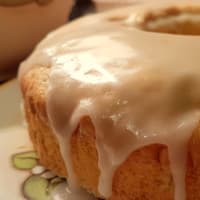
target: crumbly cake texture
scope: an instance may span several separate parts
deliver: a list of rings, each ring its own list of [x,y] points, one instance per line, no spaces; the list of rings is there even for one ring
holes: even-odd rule
[[[169,163],[167,147],[160,144],[154,144],[152,145],[146,146],[130,154],[126,160],[116,171],[114,175],[112,187],[112,195],[109,200],[174,200],[174,185]],[[20,84],[23,97],[26,117],[28,124],[29,134],[35,148],[39,155],[41,164],[61,176],[67,177],[67,172],[60,151],[57,139],[54,135],[48,120],[46,106],[46,93],[48,86],[50,67],[48,66],[34,66],[20,77]],[[100,197],[97,187],[100,172],[98,168],[98,156],[95,144],[95,128],[89,116],[81,118],[77,127],[72,135],[70,148],[73,166],[79,185],[95,195]],[[200,199],[200,192],[199,188],[200,182],[200,141],[199,126],[194,132],[188,144],[188,154],[187,165],[186,184],[187,200],[196,200]]]

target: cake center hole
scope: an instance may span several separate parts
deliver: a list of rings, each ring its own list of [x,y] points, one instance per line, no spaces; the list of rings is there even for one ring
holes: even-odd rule
[[[152,32],[166,33],[184,35],[200,35],[200,11],[198,12],[194,11],[186,12],[181,12],[177,10],[170,13],[170,9],[169,11],[162,12],[159,14],[150,14],[145,16],[143,21],[142,22],[137,25],[139,25],[141,29]]]

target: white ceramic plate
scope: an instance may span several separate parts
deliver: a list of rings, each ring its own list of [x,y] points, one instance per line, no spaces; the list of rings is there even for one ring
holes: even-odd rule
[[[23,124],[23,118],[20,109],[20,94],[17,82],[18,81],[14,80],[0,86],[0,199],[9,200],[19,200],[24,199],[21,193],[21,186],[24,181],[29,174],[29,171],[23,171],[15,169],[12,164],[11,159],[14,154],[21,152],[31,151],[32,147],[30,142],[28,138],[27,132],[25,127]]]
[[[13,80],[0,86],[0,150],[0,200],[22,200],[26,199],[31,200],[48,200],[53,199],[54,192],[57,186],[66,185],[65,181],[44,168],[44,167],[40,165],[36,154],[33,150],[31,143],[29,139],[25,122],[22,114],[21,103],[21,98],[18,84],[17,80]]]

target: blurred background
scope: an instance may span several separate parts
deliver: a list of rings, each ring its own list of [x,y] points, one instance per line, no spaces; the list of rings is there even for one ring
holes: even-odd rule
[[[120,6],[136,3],[144,1],[145,0],[0,0],[0,69],[0,82],[3,82],[16,76],[18,67],[20,62],[26,58],[32,51],[39,41],[41,41],[45,37],[47,33],[66,23],[89,13],[99,12]]]

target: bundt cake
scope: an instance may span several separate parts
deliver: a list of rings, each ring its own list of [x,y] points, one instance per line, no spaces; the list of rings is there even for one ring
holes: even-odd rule
[[[65,176],[72,187],[82,187],[100,198],[112,200],[200,200],[200,136],[199,132],[200,104],[200,2],[194,1],[174,1],[147,3],[84,17],[65,26],[48,35],[37,47],[30,57],[21,64],[19,78],[30,137],[40,158],[40,162],[60,176]]]

